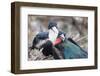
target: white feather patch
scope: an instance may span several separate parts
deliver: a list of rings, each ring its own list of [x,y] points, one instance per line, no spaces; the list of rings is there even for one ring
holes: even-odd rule
[[[53,28],[49,30],[49,40],[52,42],[54,42],[56,39],[58,35],[58,29],[55,27],[53,27]]]

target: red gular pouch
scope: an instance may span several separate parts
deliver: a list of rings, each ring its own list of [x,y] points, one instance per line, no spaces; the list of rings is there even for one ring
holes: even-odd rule
[[[53,41],[53,44],[54,46],[61,43],[62,41],[62,39],[60,37],[56,39],[54,43]]]

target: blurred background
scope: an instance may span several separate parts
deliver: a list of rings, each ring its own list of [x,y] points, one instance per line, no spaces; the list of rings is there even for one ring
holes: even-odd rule
[[[32,46],[32,42],[34,38],[36,35],[37,34],[40,32],[47,32],[48,30],[48,24],[51,20],[52,21],[56,22],[59,29],[60,30],[65,32],[66,34],[66,38],[70,37],[71,38],[81,46],[79,47],[81,47],[86,51],[88,51],[88,38],[87,40],[88,36],[88,19],[87,17],[83,17],[69,16],[43,16],[39,15],[41,16],[37,15],[28,15],[28,47]],[[45,57],[42,53],[37,50],[32,50],[32,51],[28,49],[28,60],[50,60],[55,59],[51,56]]]

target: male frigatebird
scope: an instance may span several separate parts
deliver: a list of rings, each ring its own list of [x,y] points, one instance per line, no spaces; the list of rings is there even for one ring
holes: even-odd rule
[[[50,55],[50,54],[54,56],[55,59],[73,59],[86,58],[88,57],[88,53],[81,48],[75,41],[70,38],[66,38],[65,33],[61,31],[59,31],[56,23],[54,22],[50,22],[48,26],[48,28],[49,32],[41,32],[37,34],[33,41],[33,43],[31,49],[38,48],[36,49],[42,50],[42,53],[46,56]]]

